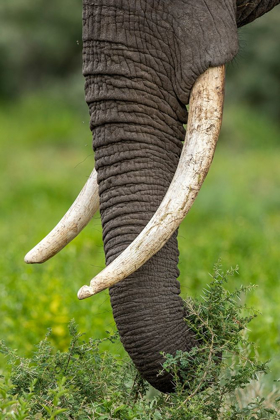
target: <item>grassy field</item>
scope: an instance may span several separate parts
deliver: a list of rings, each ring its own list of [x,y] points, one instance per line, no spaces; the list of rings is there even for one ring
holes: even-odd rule
[[[67,327],[68,323],[73,317],[87,336],[102,337],[115,330],[107,291],[82,302],[77,300],[76,294],[81,285],[85,284],[105,266],[99,215],[95,217],[88,227],[60,254],[43,265],[29,267],[23,263],[24,256],[56,223],[72,203],[94,165],[86,107],[78,111],[67,102],[51,94],[43,93],[10,105],[2,104],[0,108],[0,123],[1,217],[0,240],[1,245],[0,264],[1,271],[0,312],[1,321],[0,338],[23,355],[29,355],[35,344],[44,337],[47,328],[52,327],[54,344],[61,349],[65,349],[69,341]],[[238,264],[240,268],[240,277],[234,280],[237,284],[228,284],[231,289],[238,284],[257,284],[258,288],[247,300],[247,304],[259,310],[261,314],[251,325],[250,337],[259,344],[259,352],[263,360],[271,359],[272,377],[276,380],[280,375],[280,323],[279,319],[280,297],[280,267],[279,263],[280,247],[280,156],[279,131],[269,121],[245,108],[233,108],[229,104],[226,108],[223,131],[211,170],[195,204],[181,227],[179,235],[182,295],[199,296],[208,281],[214,263],[221,257],[225,269]],[[122,354],[123,348],[112,346],[111,351]],[[3,356],[0,360],[0,370],[6,370]]]

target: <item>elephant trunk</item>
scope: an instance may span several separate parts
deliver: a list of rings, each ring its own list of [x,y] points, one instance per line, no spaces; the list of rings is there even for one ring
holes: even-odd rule
[[[166,116],[167,121],[163,121],[159,111],[151,105],[140,105],[130,100],[129,109],[125,100],[107,100],[100,102],[91,102],[93,140],[98,178],[104,247],[107,265],[117,257],[136,237],[150,220],[164,197],[176,169],[181,148],[181,142],[168,133],[170,124],[177,127],[178,138],[182,139],[184,135],[182,124]],[[184,309],[182,300],[179,296],[180,286],[178,280],[178,250],[175,233],[165,246],[143,266],[123,281],[109,289],[114,317],[124,346],[144,378],[161,391],[171,391],[173,387],[172,378],[167,375],[158,376],[164,359],[160,352],[175,354],[176,350],[188,351],[194,341],[184,321]],[[106,125],[103,120],[102,115],[106,115]],[[114,80],[118,84],[121,77]]]
[[[127,89],[126,97],[120,98],[120,86],[132,85],[132,81],[118,75],[108,84],[105,76],[98,76],[100,86],[108,86],[108,91],[102,94],[102,99],[98,100],[91,80],[87,85],[87,99],[90,105],[93,140],[98,178],[104,246],[107,265],[119,255],[136,237],[152,217],[162,200],[170,184],[178,163],[184,132],[182,124],[174,115],[163,114],[158,108],[160,92],[155,96],[156,86],[152,87],[153,91],[148,94],[142,79],[143,92],[141,92],[139,78],[133,88]],[[185,324],[183,302],[179,296],[180,286],[178,280],[178,251],[176,233],[164,247],[142,267],[124,281],[110,288],[110,296],[115,319],[124,346],[144,378],[161,391],[171,391],[173,387],[172,378],[167,375],[158,376],[164,359],[160,352],[175,354],[176,350],[188,351],[194,341]],[[137,99],[145,97],[145,105],[137,103]]]
[[[132,51],[120,43],[96,40],[98,36],[84,38],[84,67],[86,99],[89,106],[99,188],[100,209],[103,231],[103,239],[107,265],[117,257],[137,236],[150,220],[160,204],[170,184],[178,164],[185,132],[183,126],[187,115],[186,110],[177,99],[167,76],[159,72],[157,59],[148,57],[144,53]],[[183,302],[179,295],[180,287],[178,280],[178,249],[175,233],[163,248],[138,270],[124,281],[110,288],[110,294],[114,317],[124,346],[143,377],[159,390],[170,393],[173,389],[172,377],[166,373],[159,376],[164,358],[161,352],[173,354],[178,350],[187,351],[193,346],[195,341],[184,320],[184,309]],[[96,27],[90,22],[90,28]]]

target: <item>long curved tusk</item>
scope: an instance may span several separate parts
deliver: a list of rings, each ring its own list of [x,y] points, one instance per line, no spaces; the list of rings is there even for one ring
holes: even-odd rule
[[[93,216],[99,208],[99,198],[97,180],[97,173],[94,168],[86,183],[75,201],[61,220],[47,236],[29,252],[25,256],[24,261],[29,264],[42,263],[54,256],[79,234],[83,228],[87,225]]]
[[[134,272],[162,248],[180,224],[190,209],[196,197],[207,174],[212,161],[222,122],[224,92],[225,70],[224,66],[211,68],[198,78],[192,90],[190,102],[188,123],[186,136],[179,163],[176,172],[168,190],[160,206],[150,221],[134,241],[111,263],[90,282],[90,286],[83,286],[78,293],[78,298],[83,299],[91,296],[119,282]]]

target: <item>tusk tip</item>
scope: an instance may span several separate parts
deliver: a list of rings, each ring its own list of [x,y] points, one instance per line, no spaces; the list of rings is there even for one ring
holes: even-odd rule
[[[33,264],[37,262],[35,261],[34,260],[34,259],[31,253],[32,252],[28,252],[25,256],[24,258],[24,262],[27,264]]]
[[[24,258],[24,262],[27,264],[38,264],[44,262],[42,259],[38,254],[38,252],[34,252],[34,250],[31,250],[26,254]]]
[[[94,291],[90,286],[86,286],[86,285],[79,289],[77,296],[79,300],[82,300],[92,296],[96,293]]]

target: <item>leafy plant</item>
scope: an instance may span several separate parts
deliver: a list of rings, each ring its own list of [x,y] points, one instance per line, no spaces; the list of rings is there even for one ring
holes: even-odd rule
[[[38,345],[31,358],[23,358],[2,343],[0,349],[6,356],[12,371],[6,379],[2,378],[0,386],[0,419],[74,419],[78,420],[91,419],[146,419],[206,420],[279,419],[280,410],[276,408],[280,398],[279,390],[275,389],[266,399],[262,391],[255,395],[247,390],[254,386],[260,375],[268,372],[268,364],[259,362],[255,346],[246,339],[247,324],[257,315],[242,304],[245,294],[254,287],[241,287],[233,292],[227,291],[224,286],[228,279],[237,272],[237,268],[223,273],[219,263],[214,269],[211,283],[205,290],[200,302],[190,298],[186,300],[187,324],[196,334],[199,345],[187,353],[177,352],[175,356],[167,355],[163,368],[173,374],[176,390],[174,394],[166,395],[158,393],[140,378],[131,361],[127,358],[122,359],[109,353],[102,352],[101,348],[105,341],[117,343],[119,339],[117,333],[102,340],[91,339],[86,343],[73,320],[69,326],[71,341],[68,352],[55,351],[50,342],[51,331],[48,332],[44,340]]]
[[[163,368],[173,374],[176,384],[176,393],[172,398],[184,413],[184,416],[178,418],[191,419],[195,418],[208,419],[279,418],[276,409],[265,407],[265,398],[258,398],[244,406],[238,406],[235,392],[246,388],[252,380],[258,380],[260,374],[265,374],[269,371],[267,363],[262,363],[258,359],[256,346],[248,341],[246,332],[248,323],[257,316],[255,312],[241,303],[245,295],[252,290],[254,286],[241,287],[233,292],[226,290],[224,286],[228,279],[238,272],[238,267],[223,273],[219,262],[214,268],[214,272],[211,283],[204,291],[201,302],[190,298],[186,300],[186,310],[188,314],[186,321],[189,326],[196,334],[197,341],[201,344],[187,353],[177,352],[175,357],[166,354],[166,361]],[[264,413],[273,416],[264,418]],[[254,417],[244,417],[245,413]]]

